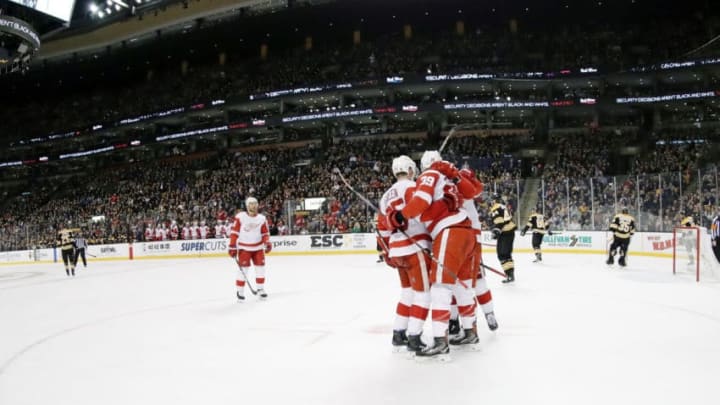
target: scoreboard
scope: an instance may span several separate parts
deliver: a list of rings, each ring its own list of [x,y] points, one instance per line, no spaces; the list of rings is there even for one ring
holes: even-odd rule
[[[76,1],[74,0],[8,0],[10,1],[38,11],[39,12],[49,15],[65,22],[69,22],[71,18],[74,6]]]

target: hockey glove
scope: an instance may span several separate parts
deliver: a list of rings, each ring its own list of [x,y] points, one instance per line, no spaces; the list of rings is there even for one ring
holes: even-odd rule
[[[548,230],[547,233],[550,237],[551,236],[553,235],[553,232]]]
[[[492,238],[493,240],[497,240],[499,237],[501,233],[501,231],[499,228],[495,228],[491,230],[492,234]]]
[[[272,250],[272,243],[268,241],[268,242],[265,243],[265,247],[264,252],[267,254],[271,252]]]
[[[402,214],[402,212],[394,209],[390,209],[387,214],[387,218],[388,226],[392,231],[398,230],[403,231],[407,230],[408,225],[407,221]]]
[[[455,212],[459,210],[461,203],[459,196],[454,192],[444,192],[443,199],[447,206],[449,212]]]
[[[462,169],[459,171],[459,175],[464,178],[471,180],[477,180],[477,178],[475,173],[473,170],[469,169],[465,168],[467,169]]]
[[[237,249],[235,248],[230,248],[228,251],[229,256],[235,259],[236,257],[237,259]]]
[[[521,229],[520,236],[524,236],[523,237],[526,235],[526,231],[524,228],[522,231]]]
[[[455,179],[459,179],[460,174],[459,171],[455,165],[449,162],[445,161],[437,161],[432,164],[430,168],[437,171],[446,176],[446,177],[455,181]]]

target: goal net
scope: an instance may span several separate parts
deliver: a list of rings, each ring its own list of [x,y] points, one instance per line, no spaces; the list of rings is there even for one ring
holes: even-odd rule
[[[720,281],[720,265],[714,255],[711,244],[711,238],[707,229],[702,227],[678,227],[673,229],[673,274],[688,274],[693,276],[698,282],[702,279],[704,281]]]

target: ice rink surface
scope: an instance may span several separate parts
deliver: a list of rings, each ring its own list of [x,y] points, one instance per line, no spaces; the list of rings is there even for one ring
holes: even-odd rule
[[[670,259],[631,257],[627,269],[607,268],[603,256],[546,254],[541,265],[532,264],[530,254],[516,255],[517,283],[503,286],[500,276],[488,274],[500,327],[494,334],[480,321],[481,352],[451,352],[451,363],[422,363],[391,352],[391,327],[399,291],[395,271],[375,262],[376,255],[315,256],[269,256],[266,302],[250,295],[246,303],[235,302],[235,268],[229,258],[92,262],[73,279],[66,277],[60,263],[0,267],[0,405],[219,404],[412,404],[467,403],[502,404],[717,404],[720,399],[720,283],[696,283],[690,275],[672,276]],[[497,259],[486,253],[486,263],[497,267]]]

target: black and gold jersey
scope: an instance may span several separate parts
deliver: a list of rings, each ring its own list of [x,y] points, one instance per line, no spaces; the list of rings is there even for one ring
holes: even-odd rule
[[[635,223],[634,218],[630,215],[621,213],[614,216],[613,220],[611,221],[609,229],[613,232],[615,237],[624,239],[628,239],[634,234],[635,230]]]
[[[493,224],[493,228],[499,229],[503,232],[510,232],[514,231],[517,227],[515,223],[513,222],[512,217],[505,205],[496,203],[491,206],[490,210],[490,214]]]
[[[523,230],[524,233],[530,230],[534,233],[545,234],[548,230],[548,228],[543,215],[539,213],[533,213],[528,220]]]
[[[72,230],[67,229],[63,229],[58,232],[58,242],[62,250],[71,250],[75,248],[75,244],[72,232]]]

